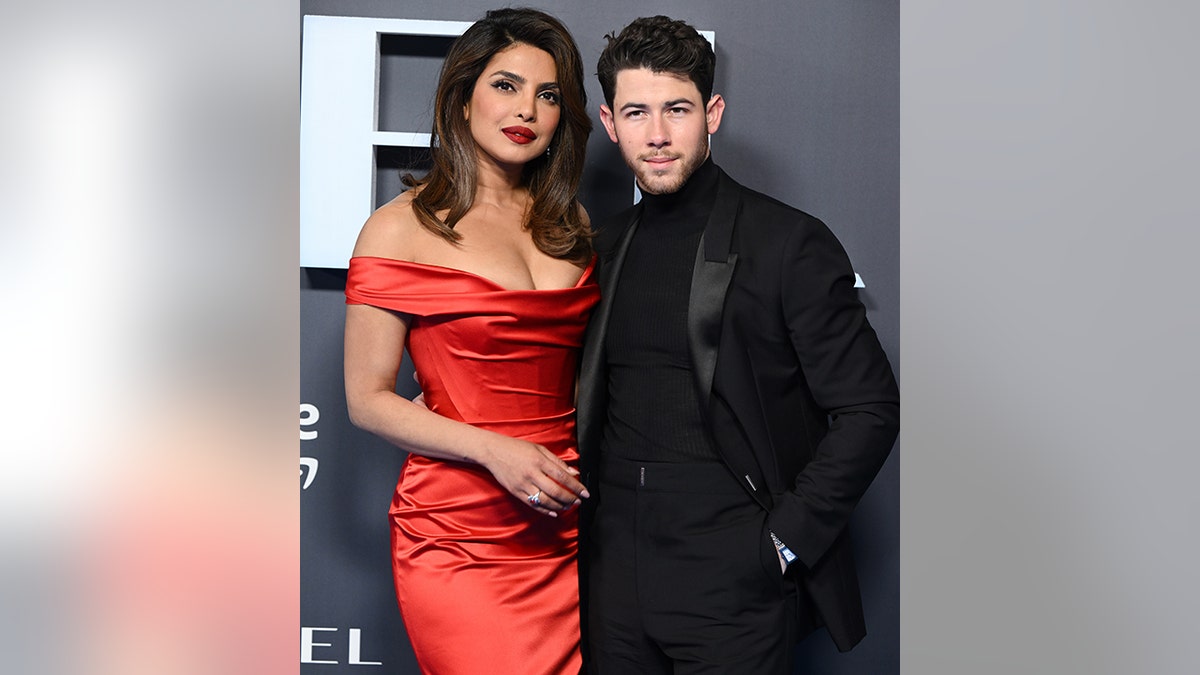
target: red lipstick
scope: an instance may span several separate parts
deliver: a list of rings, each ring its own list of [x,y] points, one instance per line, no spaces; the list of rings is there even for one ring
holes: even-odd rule
[[[536,140],[537,136],[533,131],[523,126],[512,126],[501,129],[507,138],[515,143],[522,144],[526,144]]]

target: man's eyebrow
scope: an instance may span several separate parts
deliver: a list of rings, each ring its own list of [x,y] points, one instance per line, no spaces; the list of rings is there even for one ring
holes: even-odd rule
[[[662,108],[670,108],[675,107],[681,104],[695,105],[693,101],[689,98],[680,98],[667,101],[663,104]],[[631,109],[635,109],[642,110],[651,107],[647,104],[638,102],[629,102],[620,107],[621,112]]]

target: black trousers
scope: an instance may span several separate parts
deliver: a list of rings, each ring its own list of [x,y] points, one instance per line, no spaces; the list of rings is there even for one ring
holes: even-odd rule
[[[721,674],[790,675],[797,628],[795,584],[785,579],[765,524],[767,513],[746,493],[720,463],[641,463],[606,457],[600,465],[601,497],[588,536],[588,634],[595,675],[617,675],[668,673],[676,675]]]

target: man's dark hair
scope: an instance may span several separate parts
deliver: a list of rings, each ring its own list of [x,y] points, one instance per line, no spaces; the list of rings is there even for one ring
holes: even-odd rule
[[[668,73],[689,79],[696,85],[702,96],[702,102],[706,104],[712,94],[716,58],[710,43],[687,23],[659,15],[636,19],[615,36],[611,33],[605,36],[607,44],[599,59],[597,72],[606,102],[611,108],[614,100],[616,75],[622,70],[644,68],[656,73]]]

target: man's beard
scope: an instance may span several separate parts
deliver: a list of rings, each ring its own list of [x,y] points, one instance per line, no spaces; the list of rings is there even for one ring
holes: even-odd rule
[[[678,171],[661,175],[657,175],[642,162],[640,156],[637,165],[638,169],[634,170],[640,190],[645,193],[659,195],[675,193],[682,188],[707,157],[707,148],[702,146],[697,148],[697,152],[691,155],[668,155],[677,157],[684,163],[678,167]]]

